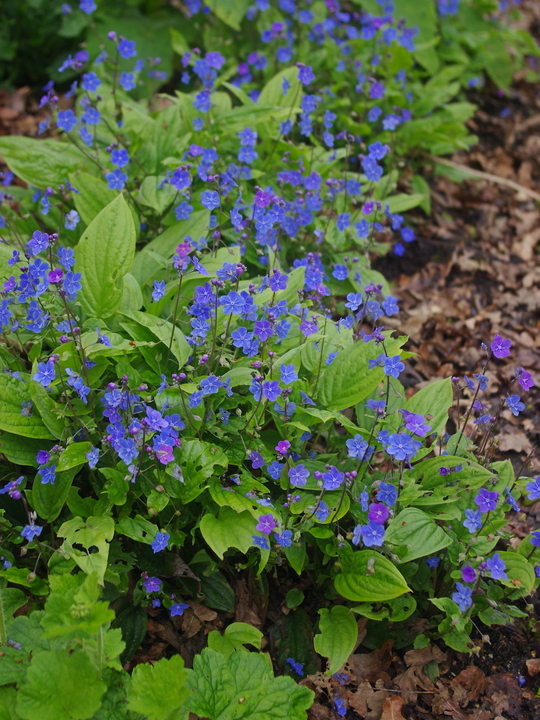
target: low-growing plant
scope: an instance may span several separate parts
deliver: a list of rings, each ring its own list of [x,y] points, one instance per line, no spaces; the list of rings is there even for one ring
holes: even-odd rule
[[[225,59],[218,51],[183,54],[185,66],[201,83],[193,92],[135,101],[129,94],[138,72],[118,71],[119,56],[137,63],[135,43],[111,31],[95,67],[83,70],[74,108],[60,109],[52,87],[45,97],[61,139],[1,138],[0,149],[12,173],[29,185],[25,189],[9,175],[3,197],[2,264],[0,414],[2,564],[0,610],[0,701],[13,718],[174,718],[190,712],[209,718],[303,718],[313,694],[292,681],[317,668],[315,651],[328,660],[328,673],[338,672],[358,643],[357,616],[369,619],[368,646],[391,634],[401,646],[439,640],[462,652],[479,652],[483,640],[476,619],[486,627],[526,616],[526,599],[537,586],[538,532],[511,544],[505,516],[526,493],[531,501],[540,497],[540,479],[515,478],[511,463],[492,460],[498,416],[506,408],[517,415],[525,405],[510,387],[494,416],[478,399],[487,384],[486,368],[510,353],[511,342],[498,336],[485,347],[485,362],[474,377],[433,382],[408,399],[399,377],[404,368],[406,338],[385,329],[381,318],[398,315],[399,307],[384,278],[369,267],[369,252],[394,230],[407,242],[415,237],[398,212],[410,204],[409,195],[392,195],[393,147],[379,139],[365,146],[345,131],[339,133],[311,65],[300,63],[279,72],[263,86],[256,102],[233,84],[216,91]],[[193,601],[234,613],[236,580],[246,578],[267,602],[272,585],[301,576],[304,589],[292,588],[282,600],[291,611],[275,635],[276,664],[286,677],[275,678],[267,655],[243,650],[244,643],[260,649],[261,633],[239,622],[208,636],[208,644],[187,672],[179,655],[135,668],[131,677],[122,669],[145,638],[147,607],[173,618],[196,612]],[[452,435],[447,434],[448,413],[454,402],[468,408]],[[529,373],[518,367],[512,383],[527,391],[534,383]],[[320,611],[316,623],[302,608],[306,594]],[[311,129],[319,122],[328,135],[321,144]]]

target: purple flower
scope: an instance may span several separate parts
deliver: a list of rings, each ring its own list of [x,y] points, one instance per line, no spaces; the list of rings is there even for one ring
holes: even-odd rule
[[[462,577],[463,581],[467,583],[471,583],[475,581],[477,576],[476,570],[470,565],[467,565],[462,568]]]
[[[162,532],[157,532],[154,540],[151,544],[152,549],[155,554],[167,548],[168,542],[170,538],[170,534]]]
[[[431,426],[427,425],[424,415],[407,412],[405,414],[405,425],[407,429],[414,434],[420,437],[424,437],[431,431]]]
[[[308,478],[311,472],[302,464],[297,465],[297,466],[289,468],[288,475],[291,485],[298,487],[305,486]]]
[[[499,493],[495,491],[489,491],[482,487],[478,494],[474,500],[482,514],[496,509]]]
[[[527,391],[535,385],[534,381],[531,374],[522,368],[518,367],[516,370],[516,375],[518,379],[518,382],[523,389]]]
[[[286,440],[282,440],[284,441],[279,441],[275,447],[276,452],[277,452],[282,455],[285,455],[289,450],[291,446],[290,442]]]
[[[533,547],[540,547],[540,531],[533,531],[531,534],[530,542]]]
[[[275,330],[270,321],[266,320],[262,320],[254,322],[254,334],[263,342],[275,334]]]
[[[506,501],[516,513],[521,511],[521,509],[511,494],[507,486],[505,489],[505,493]]]
[[[278,381],[264,381],[262,388],[262,393],[264,397],[273,402],[277,400],[280,395],[281,390]]]
[[[324,489],[330,491],[338,489],[342,484],[345,477],[344,473],[338,471],[335,466],[331,466],[329,470],[322,474],[323,484]]]
[[[185,610],[189,608],[189,605],[185,603],[174,603],[170,608],[170,613],[171,617],[178,616],[182,616]]]
[[[389,516],[390,512],[387,506],[382,503],[371,503],[369,507],[368,520],[369,520],[382,525],[385,523]]]
[[[258,469],[262,467],[264,467],[264,460],[260,452],[255,451],[251,451],[250,454],[250,459],[252,463],[252,468],[254,469]]]
[[[491,577],[495,580],[504,580],[508,579],[507,575],[505,571],[506,567],[504,561],[500,557],[499,553],[495,553],[492,557],[486,560],[486,565],[491,574]]]
[[[458,606],[462,612],[465,612],[468,608],[472,606],[472,589],[466,586],[461,583],[456,583],[456,591],[451,595],[452,599]]]
[[[494,339],[491,343],[490,346],[494,356],[497,358],[502,358],[510,356],[510,350],[512,343],[510,340],[502,338],[501,336],[497,334]]]
[[[465,509],[465,514],[466,518],[463,522],[463,526],[468,529],[471,534],[477,532],[482,526],[482,520],[480,510]]]
[[[267,514],[259,516],[259,521],[256,527],[257,530],[264,533],[265,535],[269,535],[272,531],[278,524],[276,520],[272,514]]]
[[[147,593],[159,592],[161,590],[162,582],[159,578],[155,577],[149,577],[142,583]]]

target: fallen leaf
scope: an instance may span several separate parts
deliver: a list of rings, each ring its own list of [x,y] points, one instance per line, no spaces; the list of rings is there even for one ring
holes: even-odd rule
[[[526,661],[527,670],[530,676],[533,677],[540,673],[540,659],[533,658]]]
[[[468,702],[472,702],[478,699],[484,692],[486,684],[486,678],[483,672],[478,667],[471,665],[463,670],[451,681],[450,686],[455,689],[459,688],[464,690],[466,702],[461,704],[465,706]],[[456,698],[456,693],[453,697]]]
[[[349,667],[357,678],[375,682],[380,679],[385,680],[390,679],[386,671],[390,666],[392,659],[393,640],[386,640],[380,648],[366,654],[352,654],[346,664],[345,668]]]
[[[488,677],[485,690],[486,696],[491,707],[495,715],[502,715],[502,713],[507,713],[514,718],[521,718],[520,708],[522,700],[522,695],[517,678],[513,675],[509,673],[500,673],[495,675]]]
[[[349,706],[353,708],[357,713],[363,717],[368,713],[368,703],[375,693],[370,683],[366,681],[359,682],[357,691],[348,691],[346,697]]]
[[[380,720],[405,720],[405,719],[401,711],[406,702],[399,696],[385,698],[382,708],[382,714]]]

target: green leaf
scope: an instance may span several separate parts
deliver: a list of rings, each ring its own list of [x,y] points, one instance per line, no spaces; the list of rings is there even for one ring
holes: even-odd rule
[[[80,193],[73,193],[73,199],[76,209],[85,225],[88,226],[100,212],[119,195],[117,190],[110,190],[104,181],[92,175],[84,172],[70,175],[70,182]]]
[[[349,600],[364,602],[380,602],[394,598],[410,591],[405,579],[393,563],[380,553],[366,549],[352,553],[351,558],[344,561],[341,569],[334,581],[336,591],[345,598]]]
[[[0,452],[7,457],[9,461],[15,464],[37,467],[36,455],[39,450],[44,449],[50,449],[50,443],[38,439],[28,438],[21,440],[21,437],[11,433],[3,432],[0,436]]]
[[[221,653],[227,658],[236,650],[240,648],[245,644],[249,644],[259,649],[263,635],[258,629],[246,623],[241,622],[237,622],[227,626],[223,635],[216,631],[210,632],[208,638],[208,647]]]
[[[257,522],[248,510],[238,513],[231,508],[226,506],[221,508],[217,518],[209,512],[200,521],[200,529],[204,539],[207,543],[221,559],[229,548],[233,547],[245,553],[253,546],[253,535],[257,534],[255,527]]]
[[[507,551],[503,551],[498,554],[505,564],[508,579],[501,581],[506,587],[514,588],[523,592],[524,595],[531,592],[535,584],[536,578],[533,565],[519,553]]]
[[[184,661],[180,655],[176,655],[169,659],[163,657],[153,665],[145,664],[138,664],[133,671],[128,699],[128,708],[132,711],[145,714],[152,720],[171,720],[183,706],[188,695],[188,690],[184,687],[187,677],[187,673],[184,668]]]
[[[66,501],[78,468],[71,468],[70,470],[58,473],[53,484],[50,483],[44,484],[40,482],[40,477],[36,475],[31,492],[32,505],[39,517],[49,522],[54,521],[59,515]]]
[[[27,601],[27,596],[21,590],[13,588],[0,588],[0,646],[5,646],[8,640],[7,629],[13,618],[13,613]]]
[[[384,371],[378,367],[369,369],[368,362],[377,358],[381,352],[381,347],[372,343],[357,342],[342,350],[325,371],[320,382],[319,396],[320,404],[330,410],[342,410],[353,406],[361,401],[377,388],[384,377]],[[400,348],[406,341],[406,336],[395,339],[387,337],[385,345],[389,356],[399,355]]]
[[[170,343],[171,345],[171,352],[177,360],[180,366],[183,366],[192,351],[184,335],[178,327],[173,327],[172,323],[143,312],[138,311],[124,312],[120,313],[142,326],[148,329],[156,338],[164,343],[168,349]]]
[[[16,713],[16,705],[17,695],[15,687],[0,687],[0,720],[20,720],[20,716]]]
[[[120,657],[120,662],[123,663],[132,658],[135,653],[141,644],[146,634],[148,626],[148,617],[144,609],[140,606],[129,606],[118,615],[112,623],[112,627],[121,629],[122,639],[125,644],[125,648]]]
[[[337,605],[329,610],[324,608],[319,610],[320,619],[319,624],[320,633],[314,636],[314,647],[318,653],[328,658],[328,665],[327,674],[331,675],[339,671],[354,650],[358,637],[358,626],[350,609],[342,605]]]
[[[295,67],[289,67],[273,76],[266,84],[263,88],[257,102],[262,106],[266,105],[270,106],[291,108],[292,107],[300,107],[303,94],[302,90],[302,86],[298,78],[298,69]],[[290,85],[287,93],[283,95],[283,82],[284,78],[288,81]]]
[[[85,464],[87,461],[86,455],[92,448],[92,444],[87,441],[82,442],[73,443],[65,448],[62,452],[59,459],[57,467],[57,471],[60,472]]]
[[[285,597],[285,600],[287,607],[292,609],[301,605],[304,599],[304,592],[296,588],[292,588],[292,589],[288,591]]]
[[[134,540],[148,544],[152,543],[158,530],[157,526],[147,520],[140,515],[136,515],[135,518],[125,516],[119,519],[116,525],[116,532],[124,535]]]
[[[77,297],[84,310],[92,317],[105,318],[111,315],[120,304],[123,290],[123,277],[129,272],[134,258],[136,235],[131,211],[122,195],[118,195],[111,203],[101,210],[83,233],[76,249],[76,268],[82,275],[82,289]]]
[[[0,138],[0,153],[12,172],[30,185],[43,189],[52,186],[56,187],[65,182],[69,174],[89,162],[82,153],[66,143],[50,139],[35,139],[22,136],[5,136]]]
[[[161,182],[160,178],[153,176],[147,176],[143,181],[140,187],[137,199],[142,204],[152,208],[161,215],[174,200],[178,193],[170,184],[166,183],[159,187],[158,186]]]
[[[188,235],[197,240],[207,235],[210,213],[206,210],[191,213],[190,218],[184,221],[177,222],[145,246],[141,251],[136,254],[131,271],[141,286],[145,285],[162,266],[155,256],[159,256],[166,261],[170,259],[179,243]]]
[[[245,15],[250,4],[250,0],[205,0],[205,4],[226,24],[236,30],[240,30],[240,24]]]
[[[451,378],[442,380],[431,383],[409,398],[405,406],[407,411],[424,415],[431,415],[432,417],[428,422],[432,428],[430,432],[435,432],[439,434],[444,431],[448,418],[448,411],[452,404],[453,400],[453,392]]]
[[[299,576],[302,572],[307,560],[307,555],[305,543],[294,543],[290,546],[284,548],[285,555],[289,564]]]
[[[385,536],[385,540],[394,545],[404,547],[406,552],[401,552],[399,547],[396,552],[399,556],[402,563],[433,554],[450,545],[453,541],[435,521],[422,511],[416,508],[408,507],[399,513],[390,523]]]
[[[97,573],[99,584],[103,584],[109,553],[109,542],[114,534],[114,520],[107,516],[92,516],[84,520],[77,517],[63,524],[59,530],[58,535],[66,538],[62,548],[68,557],[75,561],[82,571],[88,574]],[[81,544],[87,550],[93,546],[97,547],[97,552],[83,552],[72,546]]]
[[[18,436],[47,439],[55,439],[44,423],[33,405],[28,386],[24,382],[2,372],[0,376],[0,429]],[[29,403],[33,408],[30,416],[21,415],[22,403]]]
[[[65,436],[66,426],[65,420],[60,418],[64,411],[64,407],[53,400],[42,385],[31,380],[30,383],[30,396],[39,412],[43,422],[49,431],[55,438],[60,439]]]
[[[204,596],[204,602],[208,607],[234,613],[235,609],[235,593],[223,575],[219,572],[215,572],[208,576],[203,575],[201,579],[201,591]]]
[[[127,273],[123,279],[123,288],[121,302],[119,308],[120,312],[125,312],[138,311],[143,306],[144,302],[142,292],[137,280],[131,273]]]
[[[54,650],[49,652],[41,652],[34,655],[27,672],[26,681],[18,686],[17,711],[23,720],[85,720],[91,717],[100,707],[101,698],[107,688],[99,677],[96,669],[85,652],[78,650],[71,653],[66,650]]]
[[[227,658],[212,649],[205,648],[200,655],[195,656],[193,669],[190,673],[187,685],[191,692],[186,705],[189,710],[199,716],[215,720],[306,720],[306,710],[312,705],[314,695],[311,690],[297,685],[292,678],[282,676],[274,679],[271,664],[265,656],[238,649]]]
[[[424,201],[426,196],[422,194],[413,194],[409,195],[405,194],[400,194],[384,198],[384,205],[388,204],[390,208],[390,213],[401,213],[419,206],[421,206]]]

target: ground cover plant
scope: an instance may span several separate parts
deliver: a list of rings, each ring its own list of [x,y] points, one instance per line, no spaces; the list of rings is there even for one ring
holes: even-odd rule
[[[174,618],[197,613],[196,600],[228,613],[235,609],[234,580],[244,576],[266,597],[284,580],[302,579],[304,590],[292,587],[284,599],[293,624],[315,634],[314,649],[330,675],[339,672],[358,642],[358,619],[368,619],[368,642],[375,648],[388,636],[419,650],[435,640],[466,654],[482,651],[478,620],[488,626],[527,617],[527,601],[536,587],[540,540],[536,531],[517,545],[505,529],[506,513],[540,497],[540,478],[515,477],[511,463],[492,461],[498,416],[482,403],[487,368],[512,353],[511,342],[503,337],[483,338],[484,361],[473,376],[433,382],[408,400],[400,382],[406,338],[384,328],[384,318],[398,316],[399,308],[383,276],[369,267],[370,250],[402,252],[415,235],[400,213],[427,200],[424,193],[397,193],[399,132],[415,121],[403,74],[397,79],[393,59],[413,52],[411,32],[394,22],[386,3],[379,16],[354,16],[329,2],[323,11],[320,63],[289,62],[254,93],[237,68],[224,80],[227,59],[220,52],[180,51],[188,92],[134,99],[141,66],[135,42],[110,28],[92,65],[82,56],[65,63],[81,75],[70,107],[60,106],[53,86],[44,97],[57,138],[0,138],[0,151],[9,167],[2,199],[2,406],[0,413],[2,563],[0,597],[0,702],[10,718],[204,717],[304,718],[314,694],[294,681],[317,669],[313,649],[285,632],[276,642],[276,678],[259,629],[242,622],[208,634],[207,645],[186,670],[179,655],[136,667],[130,676],[123,668],[145,636],[148,608]],[[353,54],[373,54],[381,37],[386,63],[374,64],[356,92],[364,101],[367,143],[339,125],[327,56],[350,41]],[[518,415],[535,380],[520,367],[504,395],[504,405]],[[446,433],[449,407],[464,396],[469,408],[453,434]],[[308,19],[284,8],[298,32]],[[301,605],[317,601],[318,619],[310,618]],[[346,715],[345,701],[335,693],[335,712]]]

